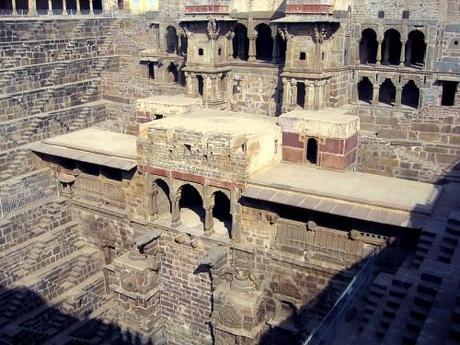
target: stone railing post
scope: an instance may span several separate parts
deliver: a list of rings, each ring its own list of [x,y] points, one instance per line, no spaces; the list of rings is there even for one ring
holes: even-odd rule
[[[382,55],[382,41],[380,40],[378,40],[377,55],[376,59],[376,63],[377,65],[381,65]]]

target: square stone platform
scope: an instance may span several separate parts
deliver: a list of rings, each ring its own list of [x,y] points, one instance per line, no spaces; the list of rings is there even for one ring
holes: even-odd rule
[[[138,99],[136,102],[136,109],[138,121],[140,123],[144,123],[156,119],[184,114],[196,111],[202,108],[202,102],[200,98],[193,98],[187,97],[182,94],[177,95],[161,95]]]

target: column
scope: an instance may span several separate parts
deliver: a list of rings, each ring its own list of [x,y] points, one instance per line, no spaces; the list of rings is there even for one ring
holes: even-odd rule
[[[304,106],[302,107],[305,109],[309,109],[309,101],[310,97],[309,93],[310,91],[310,87],[309,82],[304,82],[305,88]]]
[[[158,191],[156,187],[153,187],[153,190],[149,193],[147,194],[148,202],[148,210],[151,221],[158,218],[158,208],[157,201]]]
[[[48,15],[53,14],[52,1],[53,0],[48,0]]]
[[[360,64],[360,47],[361,39],[358,39],[356,42],[355,49],[354,56],[353,56],[355,60],[355,64]]]
[[[66,7],[67,3],[66,5],[67,0],[62,0],[63,4],[63,8],[62,13],[63,15],[67,15],[67,5]]]
[[[211,206],[207,206],[209,207],[205,209],[205,214],[204,231],[205,235],[209,235],[213,233],[214,232],[213,227],[213,216],[212,212],[213,208]]]
[[[282,111],[282,112],[286,112],[289,111],[290,99],[290,92],[289,87],[290,89],[290,84],[286,79],[282,79],[283,89]]]
[[[377,65],[381,65],[382,53],[381,55],[382,47],[382,41],[380,40],[376,41],[378,42],[377,52],[376,63]]]
[[[292,79],[291,82],[291,91],[290,110],[296,107],[297,89],[297,81],[294,79]]]
[[[80,0],[76,0],[76,13],[77,15],[81,15],[80,4]]]
[[[272,38],[273,42],[272,57],[272,63],[274,64],[278,63],[279,57],[279,52],[277,39],[277,35],[276,35]]]
[[[406,50],[407,39],[406,37],[403,41],[402,39],[402,45],[400,55],[400,66],[405,66],[405,62],[406,56],[405,52]]]
[[[16,4],[16,0],[11,0],[12,2],[12,15],[16,15],[18,14],[17,11]]]
[[[186,76],[186,85],[185,90],[186,96],[193,97],[195,97],[195,95],[193,91],[193,78],[191,74],[192,73],[187,72],[185,78]]]
[[[319,110],[320,106],[320,99],[319,101],[320,95],[320,87],[318,81],[315,81],[314,84],[314,110]]]
[[[378,105],[379,103],[379,93],[380,85],[378,81],[375,82],[377,83],[373,85],[373,94],[372,105]]]
[[[28,14],[29,16],[33,16],[37,15],[36,6],[36,0],[28,0]]]
[[[93,0],[89,0],[89,4],[90,8],[89,9],[89,13],[90,15],[94,15],[93,6]]]
[[[257,32],[255,31],[249,38],[249,51],[248,53],[249,57],[249,61],[253,62],[256,61],[256,46]]]
[[[395,107],[397,108],[401,107],[402,91],[403,87],[401,86],[396,86],[396,92],[395,103]]]
[[[172,209],[171,226],[173,227],[177,227],[181,225],[180,216],[180,201],[181,193],[180,191],[175,195],[171,194],[169,199],[173,200],[172,205]]]

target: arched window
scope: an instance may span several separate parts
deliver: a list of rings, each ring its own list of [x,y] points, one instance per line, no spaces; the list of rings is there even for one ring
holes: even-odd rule
[[[203,230],[203,226],[205,218],[205,212],[202,199],[198,191],[194,187],[189,184],[185,184],[180,189],[180,202],[179,200],[180,217],[181,223],[185,226],[194,228],[198,228],[199,230]]]
[[[394,29],[390,29],[385,32],[384,37],[382,44],[382,64],[391,65],[399,65],[400,63],[401,52],[402,46],[400,33]]]
[[[395,86],[391,80],[387,78],[381,85],[380,87],[379,94],[379,102],[385,104],[392,106],[394,106],[395,101],[396,97],[396,90]]]
[[[48,10],[48,1],[46,0],[37,0],[36,4],[37,10],[37,12],[39,15],[46,14]]]
[[[167,183],[160,179],[159,179],[155,181],[155,185],[154,188],[156,189],[156,193],[154,202],[156,202],[156,211],[159,216],[165,215],[169,215],[171,212],[171,202],[169,197],[170,191],[169,187],[168,187]]]
[[[55,14],[62,14],[63,9],[63,5],[61,0],[53,0],[51,1],[52,7],[52,13]],[[88,9],[88,14],[89,12],[89,7]]]
[[[309,138],[307,142],[306,155],[306,159],[309,163],[317,165],[318,148],[318,144],[317,139],[313,138]]]
[[[406,49],[406,65],[417,67],[423,67],[425,63],[425,57],[426,49],[425,36],[421,31],[415,30],[409,33],[408,38],[405,49]]]
[[[212,214],[213,214],[213,222],[214,230],[217,234],[221,234],[232,238],[232,216],[230,212],[230,201],[228,197],[223,192],[217,191],[214,195],[214,206]]]
[[[456,96],[459,82],[449,81],[442,81],[442,94],[441,105],[444,106],[454,106],[456,102]]]
[[[364,102],[370,104],[372,104],[373,98],[373,86],[368,77],[364,77],[358,84],[357,86],[358,90],[358,97],[359,101]]]
[[[93,10],[95,14],[101,14],[102,12],[102,0],[93,0]]]
[[[89,5],[89,0],[80,0],[80,10],[82,14],[89,14],[90,4]]]
[[[178,83],[179,79],[178,80],[179,76],[177,68],[175,64],[171,62],[167,69],[168,73],[168,81]]]
[[[246,25],[245,27],[242,23],[237,23],[234,31],[235,35],[232,42],[233,46],[233,58],[243,60],[248,60],[248,56],[249,42]]]
[[[176,29],[172,26],[168,26],[166,30],[166,41],[167,53],[174,54],[172,53],[177,53],[178,39]]]
[[[415,82],[411,80],[404,86],[402,90],[401,103],[403,105],[414,108],[418,108],[419,104],[420,95],[420,91]]]
[[[28,12],[28,1],[26,0],[13,0],[11,1],[16,1],[16,9],[19,14],[27,14]]]
[[[297,97],[296,104],[304,109],[306,91],[305,84],[301,82],[298,82],[297,85]]]
[[[9,1],[2,1],[2,3],[0,3],[0,9],[3,14],[7,15],[11,15],[13,11],[13,6],[12,1],[16,1],[15,0],[11,0]]]
[[[362,34],[360,43],[359,48],[359,56],[361,64],[375,64],[376,62],[378,45],[377,40],[377,36],[374,30],[368,28],[363,31]]]
[[[270,27],[266,24],[263,23],[256,26],[257,35],[256,44],[256,59],[271,62],[272,60],[273,43],[272,34]]]

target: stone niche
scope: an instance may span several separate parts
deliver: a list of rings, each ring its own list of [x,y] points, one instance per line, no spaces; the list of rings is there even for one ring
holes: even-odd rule
[[[302,110],[295,110],[287,113],[280,116],[279,123],[283,129],[283,160],[296,163],[302,163],[326,169],[341,171],[351,170],[355,167],[357,156],[359,124],[359,117],[346,114],[348,109],[342,108],[335,109],[327,108],[318,111]]]
[[[281,129],[272,118],[247,114],[204,109],[201,111],[154,121],[148,124],[148,132],[141,136],[140,156],[141,164],[145,166],[147,172],[163,175],[166,170],[174,176],[181,173],[181,179],[192,181],[205,177],[221,181],[236,182],[244,182],[250,175],[268,167],[275,166],[281,162]]]

